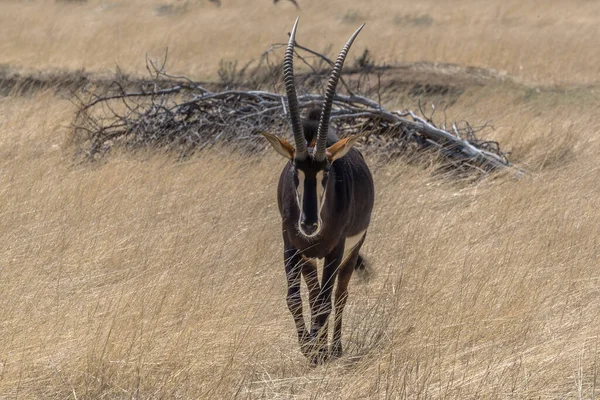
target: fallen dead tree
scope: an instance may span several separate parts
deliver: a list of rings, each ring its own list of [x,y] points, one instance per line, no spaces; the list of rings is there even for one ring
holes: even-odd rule
[[[101,94],[91,93],[88,99],[82,100],[73,125],[76,138],[87,158],[95,159],[101,157],[116,145],[132,149],[148,146],[173,150],[184,156],[203,148],[225,143],[242,150],[256,151],[267,146],[258,133],[263,130],[281,134],[288,131],[287,105],[285,96],[274,91],[238,89],[210,90],[205,86],[184,77],[175,77],[165,73],[164,64],[158,68],[154,62],[147,63],[153,79],[134,83],[118,75],[108,91]],[[448,161],[447,165],[462,169],[475,169],[482,172],[507,168],[511,164],[497,142],[477,139],[477,133],[486,126],[474,127],[467,122],[438,126],[432,121],[435,108],[429,117],[419,108],[419,114],[410,110],[391,111],[385,108],[378,102],[364,96],[352,92],[335,95],[331,118],[341,130],[342,136],[360,133],[364,134],[363,147],[366,151],[380,151],[388,157],[424,150],[434,150]],[[307,93],[298,97],[301,109],[308,110],[322,103],[322,94]]]

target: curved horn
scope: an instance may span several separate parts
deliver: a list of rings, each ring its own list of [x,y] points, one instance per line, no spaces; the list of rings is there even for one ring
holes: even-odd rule
[[[325,159],[326,143],[327,136],[332,105],[337,85],[346,56],[353,42],[365,25],[364,23],[353,34],[342,49],[336,61],[327,86],[326,93],[317,133],[317,141],[315,153],[315,159],[318,161],[322,161]]]
[[[295,35],[299,17],[296,20],[292,30],[284,58],[283,66],[284,78],[292,128],[295,140],[296,150],[295,158],[302,160],[308,156],[305,137],[300,119],[300,113],[294,83],[293,64],[293,60],[295,40]]]

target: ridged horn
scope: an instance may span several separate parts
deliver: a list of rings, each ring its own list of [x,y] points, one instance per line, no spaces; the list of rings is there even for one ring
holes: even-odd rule
[[[336,91],[336,87],[340,77],[342,68],[347,54],[353,42],[365,25],[364,23],[353,34],[342,49],[336,61],[328,82],[323,106],[317,133],[317,143],[314,157],[318,161],[323,161],[325,158],[326,146],[326,142],[333,100]]]
[[[295,158],[301,160],[305,159],[308,155],[304,134],[301,122],[298,102],[294,83],[293,62],[295,39],[295,34],[299,18],[298,16],[293,27],[285,54],[283,64],[284,78],[291,124],[296,146],[296,151]]]

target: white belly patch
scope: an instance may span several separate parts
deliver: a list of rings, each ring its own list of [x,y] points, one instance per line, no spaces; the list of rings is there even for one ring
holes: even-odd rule
[[[346,262],[347,258],[366,233],[366,229],[362,231],[356,235],[348,237],[345,240],[344,254],[343,255],[342,263]]]

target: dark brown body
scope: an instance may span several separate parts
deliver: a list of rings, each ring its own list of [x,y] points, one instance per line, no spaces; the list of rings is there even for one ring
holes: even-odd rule
[[[297,18],[290,35],[283,62],[283,70],[291,128],[295,147],[286,140],[266,132],[261,132],[277,153],[289,160],[281,174],[278,187],[278,203],[282,221],[282,233],[284,244],[284,262],[288,287],[287,304],[295,323],[301,348],[305,355],[315,362],[323,361],[328,355],[328,319],[332,309],[332,294],[334,283],[337,284],[335,296],[335,319],[332,352],[335,357],[341,354],[342,313],[347,299],[347,287],[354,269],[364,264],[359,252],[365,239],[374,201],[374,190],[372,176],[361,154],[352,147],[360,139],[360,135],[350,136],[340,140],[333,134],[329,124],[337,85],[346,56],[352,44],[364,26],[359,27],[348,40],[337,58],[327,84],[322,107],[309,112],[308,118],[302,121],[294,81],[293,66],[295,35],[298,23]],[[302,276],[308,288],[311,313],[311,329],[307,330],[303,315],[300,289]],[[324,258],[323,275],[319,283],[315,258]]]
[[[309,239],[299,232],[298,223],[301,212],[297,201],[294,180],[294,168],[298,168],[293,161],[288,162],[281,173],[278,188],[278,203],[282,221],[282,232],[284,243],[284,256],[288,285],[287,303],[295,321],[301,347],[306,355],[316,362],[321,361],[327,356],[327,323],[332,307],[332,293],[334,284],[337,278],[335,324],[332,350],[333,356],[339,356],[342,351],[341,339],[342,313],[347,297],[347,287],[354,269],[362,264],[363,260],[359,253],[369,225],[374,201],[374,188],[372,176],[361,153],[355,149],[351,149],[346,155],[329,165],[329,179],[325,193],[325,200],[320,214],[322,219],[323,227],[319,235]],[[306,329],[302,311],[302,304],[300,294],[300,275],[304,276],[309,292],[311,315],[311,327],[310,332]],[[307,143],[310,143],[315,120],[304,120],[303,125]],[[316,258],[326,259],[320,285],[314,260]],[[346,239],[361,235],[351,250],[346,248]],[[339,139],[331,132],[328,137],[328,145],[335,143]],[[302,165],[303,169],[311,166]]]

